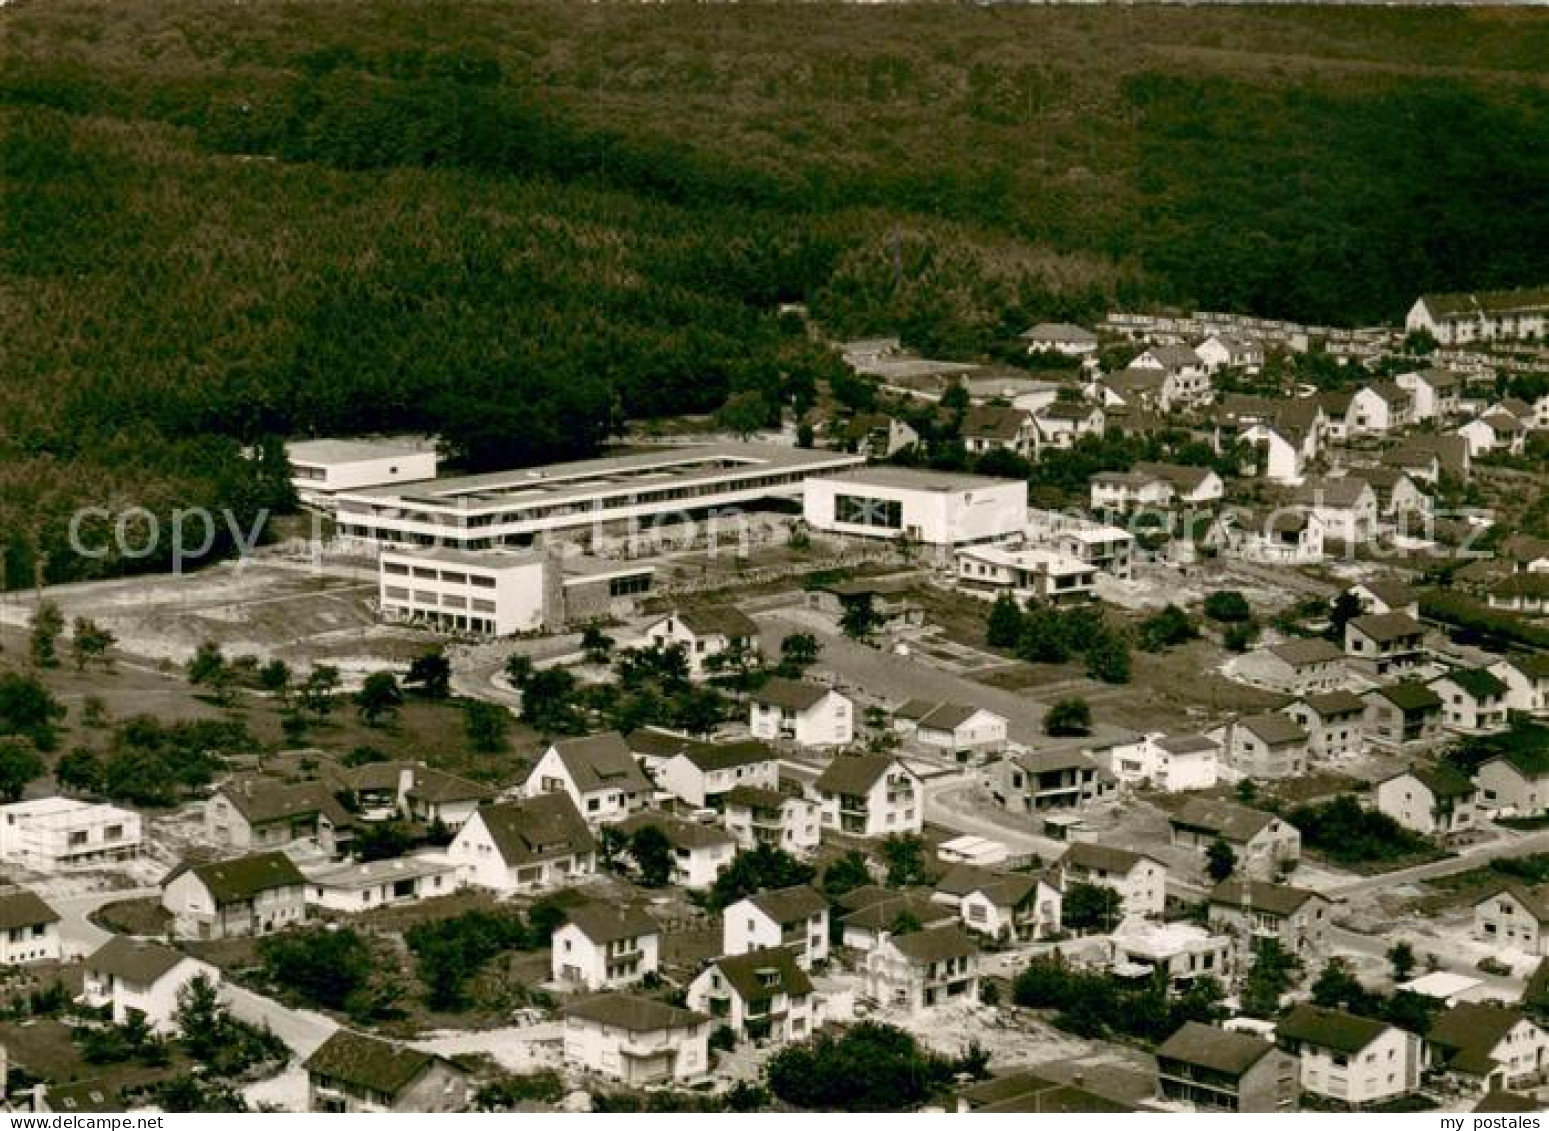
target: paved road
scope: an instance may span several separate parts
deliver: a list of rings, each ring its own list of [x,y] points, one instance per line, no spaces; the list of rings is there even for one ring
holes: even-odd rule
[[[61,916],[60,931],[64,951],[67,956],[91,954],[111,938],[112,933],[97,926],[87,917],[104,905],[124,900],[160,895],[160,888],[145,887],[141,888],[110,890],[62,898],[50,898],[48,902]]]
[[[291,1008],[228,981],[222,984],[222,996],[228,1003],[234,1016],[251,1024],[268,1027],[285,1042],[299,1061],[308,1057],[340,1027],[334,1020],[310,1010]]]
[[[1436,950],[1424,941],[1414,941],[1414,948],[1420,964],[1415,974],[1425,973],[1427,956],[1433,957],[1441,969],[1481,981],[1504,1000],[1515,1003],[1520,997],[1525,984],[1521,979],[1484,973],[1465,958],[1458,958]],[[1335,948],[1353,951],[1386,962],[1386,957],[1397,936],[1377,936],[1330,925],[1328,940]]]
[[[1549,851],[1549,828],[1530,833],[1509,835],[1505,838],[1487,842],[1465,849],[1457,856],[1405,869],[1362,878],[1324,889],[1326,894],[1335,899],[1467,871],[1481,866],[1494,859],[1521,856]]]

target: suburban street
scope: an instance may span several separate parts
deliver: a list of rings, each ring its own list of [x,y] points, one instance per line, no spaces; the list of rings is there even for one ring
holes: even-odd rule
[[[1504,839],[1487,842],[1462,850],[1457,856],[1404,869],[1361,878],[1324,889],[1330,897],[1339,898],[1468,871],[1482,866],[1494,859],[1524,856],[1549,851],[1549,828],[1529,833],[1511,833]]]

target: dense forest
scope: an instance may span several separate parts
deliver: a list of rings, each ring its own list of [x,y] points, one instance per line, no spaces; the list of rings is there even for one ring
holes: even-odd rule
[[[586,452],[630,419],[714,409],[736,392],[768,410],[833,371],[834,361],[774,307],[799,299],[835,334],[896,332],[924,350],[979,357],[1037,318],[1092,318],[1110,301],[1195,304],[1341,324],[1398,319],[1419,289],[1506,286],[1549,280],[1549,14],[1501,9],[1181,9],[906,6],[410,3],[394,0],[219,5],[191,0],[15,0],[0,10],[0,509],[6,584],[30,583],[38,560],[55,580],[157,563],[78,559],[63,543],[73,506],[229,506],[241,517],[285,500],[275,461],[244,459],[241,446],[275,435],[433,429],[466,467],[485,467]]]

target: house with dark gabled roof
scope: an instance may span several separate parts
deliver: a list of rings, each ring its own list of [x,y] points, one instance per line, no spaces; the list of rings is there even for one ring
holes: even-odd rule
[[[355,791],[363,815],[378,814],[387,819],[394,817],[439,824],[451,832],[460,829],[478,806],[493,799],[496,791],[477,782],[413,761],[400,760],[365,764],[348,770],[345,776],[350,788]]]
[[[993,451],[1004,451],[1030,459],[1037,451],[1038,431],[1032,412],[1008,406],[976,404],[965,410],[960,427],[960,434],[965,450],[971,454],[980,455]]]
[[[756,660],[759,654],[759,629],[757,623],[732,605],[678,610],[644,628],[643,636],[650,645],[664,648],[676,645],[683,647],[692,678],[701,678],[712,673],[721,663],[734,661],[739,656]]]
[[[1492,608],[1533,615],[1549,612],[1549,572],[1518,572],[1502,578],[1491,585],[1486,594],[1488,605]]]
[[[456,1113],[468,1110],[471,1092],[470,1074],[441,1056],[340,1028],[331,1035],[304,1063],[308,1084],[308,1110],[312,1112],[345,1113]]]
[[[1368,541],[1375,535],[1379,514],[1379,507],[1375,492],[1363,479],[1351,475],[1337,478],[1309,479],[1298,487],[1293,497],[1294,504],[1307,508],[1323,523],[1325,538],[1352,544]]]
[[[688,1008],[707,1014],[731,1029],[740,1038],[781,1042],[806,1039],[820,1022],[819,1002],[811,980],[788,949],[772,948],[716,958],[688,984],[685,1000]]]
[[[1078,356],[1095,353],[1098,347],[1098,338],[1095,333],[1080,326],[1064,322],[1041,322],[1017,335],[1024,342],[1029,353],[1056,352],[1070,356]]]
[[[1057,400],[1035,412],[1040,443],[1063,449],[1071,448],[1084,435],[1102,436],[1105,429],[1105,416],[1103,408],[1089,402],[1077,400]]]
[[[1461,381],[1458,374],[1447,370],[1432,367],[1400,374],[1395,377],[1395,383],[1411,395],[1413,406],[1413,415],[1417,423],[1450,416],[1458,412]]]
[[[1207,912],[1210,925],[1233,935],[1242,946],[1244,958],[1266,939],[1273,939],[1289,954],[1304,958],[1323,951],[1330,923],[1332,903],[1319,893],[1282,884],[1237,878],[1232,878],[1218,884],[1209,895]]]
[[[221,785],[205,804],[204,823],[207,840],[214,846],[240,850],[279,849],[301,841],[315,842],[327,855],[338,856],[346,851],[354,835],[354,821],[326,783],[317,780],[289,783],[253,775],[243,775]]]
[[[1405,328],[1409,333],[1424,331],[1442,345],[1457,345],[1498,340],[1543,339],[1549,332],[1549,288],[1528,288],[1513,290],[1421,294],[1406,315]]]
[[[199,864],[180,863],[161,882],[161,905],[174,916],[173,929],[179,938],[208,940],[268,934],[302,922],[306,918],[305,878],[283,852],[266,852],[225,860]]]
[[[650,827],[660,831],[668,843],[671,853],[670,883],[692,890],[704,890],[712,886],[719,875],[729,868],[736,853],[736,839],[720,825],[685,820],[655,811],[648,811],[636,814],[618,823],[617,828],[623,833],[631,836],[640,829]]]
[[[1423,1060],[1421,1037],[1380,1021],[1314,1005],[1300,1005],[1276,1025],[1276,1041],[1281,1049],[1300,1058],[1300,1084],[1303,1091],[1347,1106],[1353,1110],[1391,1100],[1418,1090]]]
[[[1425,661],[1424,627],[1403,612],[1382,614],[1365,614],[1348,620],[1345,629],[1345,652],[1352,666],[1374,678],[1389,678],[1421,664]]]
[[[707,1075],[711,1069],[708,1040],[718,1022],[707,1014],[672,1006],[656,1000],[619,993],[609,993],[576,1001],[562,1009],[564,1023],[563,1046],[566,1065],[636,1085],[688,1082]]]
[[[1361,581],[1346,590],[1360,603],[1363,613],[1377,615],[1399,613],[1409,616],[1413,620],[1419,620],[1419,598],[1414,589],[1402,582],[1386,580]]]
[[[828,901],[815,889],[806,884],[794,887],[756,892],[726,907],[722,914],[723,947],[724,953],[736,955],[759,949],[783,948],[794,954],[799,965],[808,970],[828,960],[830,907]]]
[[[1157,477],[1172,486],[1173,500],[1183,503],[1202,504],[1218,502],[1224,497],[1224,483],[1220,475],[1212,468],[1163,462],[1135,462],[1131,470],[1142,475]]]
[[[1497,733],[1506,729],[1507,723],[1506,699],[1509,687],[1487,668],[1458,668],[1430,681],[1427,686],[1442,700],[1442,726],[1457,734],[1472,735]]]
[[[622,736],[614,731],[601,734],[559,740],[551,744],[532,769],[521,791],[522,797],[533,798],[555,792],[565,792],[588,823],[615,821],[649,806],[654,792],[653,784],[640,767]]]
[[[30,890],[15,888],[0,894],[0,964],[14,965],[45,961],[57,961],[61,958],[60,915],[40,897]]]
[[[1057,879],[1049,875],[1020,872],[998,872],[965,864],[953,867],[937,883],[931,900],[956,909],[964,927],[971,932],[1005,942],[1036,941],[1060,932],[1062,895]]]
[[[1199,1110],[1256,1113],[1288,1112],[1294,1109],[1299,1094],[1297,1060],[1268,1041],[1246,1033],[1234,1032],[1190,1021],[1166,1040],[1156,1051],[1159,1095],[1165,1100],[1189,1105]]]
[[[1442,702],[1439,696],[1423,684],[1412,681],[1402,681],[1370,689],[1361,696],[1366,705],[1364,731],[1370,743],[1392,749],[1405,749],[1424,746],[1436,741],[1441,733]]]
[[[566,922],[556,929],[552,938],[552,976],[555,981],[592,990],[615,989],[635,984],[660,969],[661,925],[647,912],[638,906],[595,903],[585,903],[569,909]]]
[[[878,837],[907,832],[918,833],[923,826],[924,795],[921,780],[904,762],[891,756],[866,754],[836,756],[812,785],[821,805],[822,823],[825,828],[860,837]]]
[[[739,787],[774,789],[779,788],[779,758],[777,752],[761,738],[724,742],[710,742],[675,736],[676,741],[669,746],[656,739],[652,739],[658,750],[647,758],[648,766],[654,758],[653,774],[657,785],[686,805],[695,808],[722,808],[727,793]],[[638,751],[643,747],[638,741],[644,736],[663,733],[647,729],[630,735],[630,745]]]
[[[1118,785],[1112,774],[1088,755],[1077,749],[1063,748],[1027,752],[1006,757],[996,767],[1000,774],[991,781],[992,797],[1012,814],[1025,815],[1054,810],[1084,808],[1112,797]]]
[[[869,951],[879,944],[885,935],[915,928],[930,929],[957,923],[959,919],[956,909],[934,900],[929,888],[892,889],[869,885],[848,893],[837,902],[842,911],[840,915],[840,939],[844,946],[860,951]]]
[[[958,1091],[956,1109],[957,1114],[1114,1114],[1144,1110],[1133,1103],[1089,1090],[1081,1085],[1057,1083],[1025,1070],[1013,1072],[969,1085]]]
[[[1530,748],[1515,748],[1482,763],[1475,771],[1475,781],[1479,788],[1478,804],[1481,808],[1506,815],[1535,816],[1549,810],[1549,751]]]
[[[1069,847],[1054,865],[1060,877],[1060,887],[1067,890],[1074,884],[1088,884],[1108,888],[1118,892],[1121,898],[1120,912],[1124,916],[1161,916],[1165,908],[1167,866],[1153,857],[1118,847],[1079,841]]]
[[[910,699],[894,711],[893,729],[922,748],[951,754],[957,761],[968,761],[979,755],[998,753],[1006,746],[1009,722],[1004,716],[974,705]]]
[[[1492,664],[1489,670],[1508,687],[1505,698],[1507,709],[1535,716],[1549,716],[1549,655],[1537,653],[1507,657]]]
[[[1296,828],[1275,815],[1222,800],[1191,797],[1169,820],[1173,844],[1194,848],[1202,853],[1217,840],[1224,841],[1236,853],[1241,874],[1264,880],[1272,879],[1280,868],[1294,865],[1300,859],[1301,837]]]
[[[1304,695],[1335,690],[1348,680],[1344,662],[1344,652],[1331,642],[1320,638],[1290,638],[1273,645],[1256,649],[1237,658],[1234,670],[1237,676],[1247,682],[1286,694]]]
[[[1549,1073],[1549,1033],[1519,1009],[1490,1002],[1466,1002],[1456,1004],[1434,1019],[1426,1038],[1433,1068],[1465,1092],[1479,1096],[1506,1089],[1530,1089],[1544,1082]]]
[[[1549,885],[1528,886],[1514,881],[1502,881],[1473,903],[1472,936],[1490,946],[1535,955],[1549,955]]]
[[[85,1003],[94,1007],[110,1007],[112,1020],[117,1024],[124,1024],[133,1012],[141,1013],[152,1028],[160,1032],[172,1031],[180,992],[190,981],[202,976],[217,984],[221,981],[221,972],[214,967],[161,944],[124,935],[114,935],[86,959],[83,984]]]
[[[596,841],[568,795],[559,791],[520,801],[505,802],[480,808],[457,833],[447,851],[449,859],[460,869],[464,881],[503,894],[555,887],[596,872]]]
[[[1378,783],[1374,790],[1375,808],[1407,828],[1425,835],[1448,836],[1471,830],[1475,827],[1477,787],[1466,775],[1446,761],[1415,765]]]
[[[1532,1096],[1504,1091],[1492,1091],[1481,1098],[1471,1111],[1476,1114],[1527,1114],[1536,1113],[1541,1110],[1541,1103]]]
[[[1309,735],[1296,720],[1281,712],[1266,712],[1236,719],[1207,736],[1219,740],[1229,763],[1244,776],[1256,779],[1273,780],[1299,776],[1306,772],[1309,750]]]
[[[883,933],[876,945],[866,952],[863,965],[864,995],[880,1007],[902,1009],[912,1013],[951,1003],[976,1003],[979,996],[979,945],[954,923],[900,934]]]
[[[848,745],[854,738],[854,706],[851,700],[837,691],[817,683],[774,676],[750,695],[750,730],[754,737],[762,740],[792,742],[801,747],[821,748]]]
[[[1282,711],[1297,722],[1308,734],[1309,758],[1333,758],[1358,751],[1363,745],[1366,704],[1359,696],[1348,690],[1341,689],[1306,696],[1282,707]]]
[[[723,823],[741,848],[750,849],[763,845],[777,848],[802,857],[818,848],[821,838],[820,806],[817,801],[802,794],[798,788],[769,788],[758,786],[737,786],[719,796]]]

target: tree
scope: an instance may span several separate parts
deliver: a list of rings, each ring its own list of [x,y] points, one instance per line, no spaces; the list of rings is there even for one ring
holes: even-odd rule
[[[1222,635],[1222,642],[1228,650],[1237,653],[1247,652],[1256,643],[1261,631],[1257,622],[1250,620],[1228,625]]]
[[[738,852],[728,867],[717,876],[707,901],[713,910],[719,910],[757,891],[789,887],[810,882],[816,873],[814,869],[781,849],[760,843],[754,849]]]
[[[786,1104],[809,1111],[886,1112],[914,1110],[951,1085],[958,1074],[982,1078],[986,1073],[986,1060],[981,1049],[971,1047],[961,1058],[950,1058],[922,1050],[914,1037],[900,1029],[873,1021],[864,1021],[840,1032],[826,1030],[804,1042],[785,1045],[768,1060],[766,1075],[770,1090]]]
[[[340,1011],[347,1010],[353,996],[360,992],[370,980],[375,961],[365,938],[352,927],[311,927],[263,937],[257,944],[264,978],[284,994],[294,994],[309,1006]]]
[[[1092,722],[1091,708],[1086,701],[1078,697],[1060,699],[1049,708],[1045,715],[1043,724],[1045,733],[1052,737],[1081,736],[1090,734]]]
[[[852,849],[825,867],[821,879],[821,886],[825,895],[833,899],[873,882],[866,856],[858,850]]]
[[[642,885],[649,887],[664,887],[671,881],[673,864],[673,847],[661,829],[652,823],[638,828],[630,835],[628,850],[635,863]]]
[[[781,656],[777,673],[790,679],[799,677],[818,660],[821,650],[821,644],[815,635],[808,633],[798,633],[785,636],[781,642]]]
[[[504,673],[509,683],[518,690],[523,690],[534,673],[536,667],[531,657],[521,653],[512,653],[507,657],[504,667]]]
[[[581,645],[584,658],[589,664],[607,665],[616,640],[605,634],[597,625],[588,625],[583,631]]]
[[[468,1004],[467,985],[491,959],[504,952],[526,947],[532,941],[519,916],[514,910],[472,910],[458,916],[419,923],[407,931],[405,941],[416,958],[417,973],[427,989],[427,1003],[438,1010],[460,1010]]]
[[[1114,889],[1096,884],[1077,882],[1067,886],[1062,903],[1061,920],[1065,927],[1079,932],[1096,931],[1111,931],[1120,920],[1122,908],[1122,896]]]
[[[1229,878],[1237,867],[1237,856],[1231,846],[1223,840],[1217,839],[1210,843],[1206,851],[1206,872],[1213,881],[1219,883]]]
[[[188,682],[195,687],[206,686],[218,688],[222,680],[227,677],[227,662],[217,642],[207,640],[201,643],[187,663],[185,669]]]
[[[383,717],[392,715],[403,704],[403,695],[396,679],[390,672],[380,671],[369,674],[354,697],[361,719],[369,726],[375,726]]]
[[[1022,622],[1022,629],[1016,644],[1016,651],[1019,658],[1032,663],[1062,663],[1069,659],[1072,650],[1066,624],[1057,610],[1042,606],[1035,606],[1027,610]]]
[[[1285,950],[1276,938],[1263,938],[1255,944],[1253,961],[1245,979],[1241,1000],[1244,1012],[1257,1017],[1273,1017],[1279,1012],[1281,996],[1292,986],[1295,974],[1300,965],[1299,960]]]
[[[334,703],[334,698],[342,682],[339,669],[332,665],[320,664],[313,667],[299,689],[298,701],[301,708],[320,716],[325,716],[331,713]]]
[[[1203,608],[1204,615],[1214,621],[1222,623],[1235,623],[1252,619],[1253,614],[1251,606],[1242,593],[1234,590],[1219,590],[1211,593],[1204,599]]]
[[[1412,945],[1406,940],[1399,940],[1387,951],[1387,955],[1395,981],[1407,981],[1416,966],[1416,957]]]
[[[1361,601],[1353,592],[1347,590],[1336,595],[1329,608],[1329,627],[1327,633],[1328,638],[1337,643],[1343,643],[1346,626],[1348,622],[1362,615],[1364,611]]]
[[[1022,610],[1015,598],[1009,592],[1003,592],[996,597],[991,607],[986,626],[986,642],[990,647],[1005,648],[1016,648],[1022,638],[1024,617]]]
[[[284,702],[288,697],[291,689],[292,671],[282,659],[274,658],[260,668],[258,677],[260,688]]]
[[[1169,604],[1145,620],[1140,627],[1140,647],[1147,652],[1161,652],[1195,638],[1199,634],[1185,611],[1176,605]]]
[[[53,750],[57,739],[55,724],[66,715],[66,710],[35,676],[13,672],[0,672],[0,735],[16,735],[29,738],[37,749],[44,751]]]
[[[1108,684],[1124,684],[1129,682],[1131,675],[1131,660],[1128,646],[1123,636],[1109,629],[1101,628],[1088,638],[1085,649],[1086,669],[1089,676]]]
[[[1311,986],[1311,997],[1314,1004],[1326,1008],[1342,1008],[1354,1013],[1367,1014],[1371,1012],[1372,998],[1353,973],[1343,959],[1336,957],[1330,959]]]
[[[352,841],[352,851],[358,860],[364,863],[380,860],[397,858],[404,855],[414,846],[415,837],[404,823],[395,819],[364,822]]]
[[[28,784],[44,774],[46,768],[31,740],[20,736],[0,737],[0,798],[7,802],[20,801]]]
[[[43,669],[58,666],[58,640],[65,627],[64,617],[58,605],[49,600],[43,600],[35,609],[30,622],[30,644],[32,664]]]
[[[860,641],[867,641],[884,622],[882,615],[875,610],[872,595],[865,593],[844,600],[839,624],[842,632],[849,638]]]
[[[467,700],[463,707],[465,733],[473,750],[482,753],[494,753],[504,749],[506,742],[506,734],[510,716],[509,711],[501,705],[479,700]]]
[[[450,693],[452,670],[450,661],[440,647],[421,654],[412,661],[403,681],[405,685],[413,688],[425,698],[433,700],[446,699]]]
[[[100,756],[88,747],[76,747],[60,757],[55,768],[55,778],[63,788],[82,793],[94,793],[101,789],[103,780],[103,765]]]
[[[576,680],[570,672],[560,668],[546,668],[534,672],[527,681],[522,693],[522,718],[542,734],[569,734],[577,732],[583,727],[575,708]]]
[[[112,662],[108,652],[116,642],[116,636],[109,630],[100,626],[94,619],[78,616],[74,619],[72,635],[72,655],[78,671],[84,671],[91,661],[100,660],[106,668],[111,668]]]
[[[879,843],[878,851],[887,869],[886,882],[890,887],[902,887],[919,885],[928,882],[927,849],[924,841],[917,833],[890,834]]]
[[[720,426],[732,432],[741,440],[745,440],[771,423],[772,407],[760,392],[754,391],[737,392],[728,398],[716,415]]]

